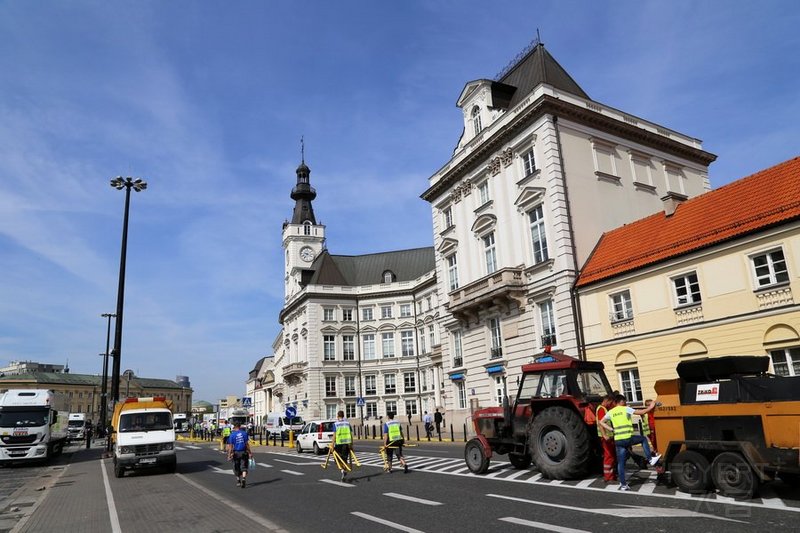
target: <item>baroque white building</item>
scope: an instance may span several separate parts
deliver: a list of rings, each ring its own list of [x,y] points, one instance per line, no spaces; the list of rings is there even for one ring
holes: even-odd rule
[[[325,227],[317,222],[312,205],[316,193],[310,183],[310,170],[304,162],[297,168],[297,182],[290,195],[295,202],[292,219],[283,224],[283,245],[285,257],[285,302],[279,318],[283,328],[273,344],[273,358],[263,358],[250,373],[247,390],[253,390],[255,414],[282,411],[291,404],[304,419],[335,418],[337,410],[343,410],[350,419],[378,420],[389,412],[416,417],[442,404],[441,385],[443,378],[439,354],[439,339],[436,311],[439,307],[434,267],[434,252],[431,247],[354,256],[333,255],[326,248]]]
[[[603,232],[663,209],[665,205],[708,191],[707,167],[716,157],[704,151],[699,140],[592,100],[540,43],[534,43],[497,79],[480,79],[467,83],[456,102],[463,113],[464,129],[451,159],[429,178],[429,188],[421,195],[432,207],[443,368],[446,376],[444,388],[449,416],[459,422],[478,406],[499,405],[505,392],[515,393],[521,366],[546,345],[556,345],[573,355],[581,354],[580,317],[572,292],[576,277]]]

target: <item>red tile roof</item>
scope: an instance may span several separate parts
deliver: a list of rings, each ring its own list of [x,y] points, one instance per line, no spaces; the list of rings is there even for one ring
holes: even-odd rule
[[[603,235],[581,271],[577,285],[583,286],[694,251],[776,225],[800,218],[800,156],[680,203],[671,217],[661,212],[615,229]]]

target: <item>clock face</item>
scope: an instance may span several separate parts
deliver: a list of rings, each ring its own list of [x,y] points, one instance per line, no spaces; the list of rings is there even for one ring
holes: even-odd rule
[[[300,249],[299,255],[302,260],[306,262],[310,262],[313,260],[314,256],[314,251],[309,247],[304,247]]]

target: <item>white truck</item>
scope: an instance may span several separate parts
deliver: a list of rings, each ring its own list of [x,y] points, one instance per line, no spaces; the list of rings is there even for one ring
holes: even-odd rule
[[[123,477],[126,470],[160,467],[171,473],[176,472],[177,462],[175,450],[175,432],[172,411],[172,402],[163,397],[144,397],[140,398],[130,398],[116,404],[112,418],[114,451],[114,471],[117,478]]]
[[[68,424],[67,428],[69,441],[78,440],[85,440],[87,419],[85,413],[69,413]]]
[[[12,389],[0,395],[0,463],[6,463],[30,461],[45,461],[60,454],[67,442],[68,400],[65,395],[44,389]]]

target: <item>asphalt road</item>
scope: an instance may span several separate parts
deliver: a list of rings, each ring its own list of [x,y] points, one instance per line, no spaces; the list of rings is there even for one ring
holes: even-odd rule
[[[463,444],[423,444],[405,449],[412,470],[406,475],[396,465],[394,474],[384,473],[377,442],[357,443],[357,453],[362,466],[354,470],[347,482],[341,484],[336,467],[320,468],[325,456],[298,453],[287,448],[256,448],[257,468],[251,472],[246,490],[236,486],[231,465],[217,444],[178,442],[178,474],[143,471],[115,479],[111,461],[95,454],[65,454],[64,462],[76,464],[0,468],[0,494],[16,491],[21,485],[40,484],[50,477],[56,484],[42,493],[46,503],[28,520],[25,531],[65,531],[63,522],[42,520],[41,513],[59,503],[64,512],[79,508],[88,516],[79,522],[83,531],[113,531],[115,519],[123,533],[167,532],[174,531],[213,532],[244,530],[290,532],[346,531],[350,533],[385,531],[425,532],[442,531],[552,531],[562,533],[618,531],[709,532],[800,531],[800,490],[777,482],[763,487],[760,498],[739,502],[713,495],[698,497],[680,493],[674,488],[656,484],[647,471],[637,473],[631,482],[632,492],[622,493],[596,478],[561,482],[542,479],[535,469],[516,470],[501,457],[494,461],[487,475],[475,476],[464,467]],[[82,499],[92,505],[75,506]],[[66,476],[56,477],[66,467]],[[6,514],[7,525],[13,515]]]
[[[766,497],[746,502],[738,502],[717,496],[695,497],[683,494],[674,489],[655,485],[654,478],[641,471],[631,483],[635,492],[621,493],[597,479],[563,482],[542,480],[535,470],[517,471],[503,460],[495,461],[486,476],[474,476],[464,466],[461,446],[422,445],[405,449],[412,470],[406,475],[396,466],[393,474],[384,473],[376,443],[361,443],[356,450],[363,466],[355,470],[346,483],[339,482],[339,473],[332,465],[324,470],[320,466],[325,457],[285,450],[256,452],[257,468],[251,473],[246,490],[236,487],[230,465],[220,451],[201,445],[196,447],[181,446],[179,474],[240,505],[246,514],[256,514],[291,532],[317,532],[323,529],[354,532],[397,531],[503,531],[544,530],[568,533],[610,531],[698,531],[750,532],[756,530],[800,531],[800,491],[779,483],[764,490]]]

